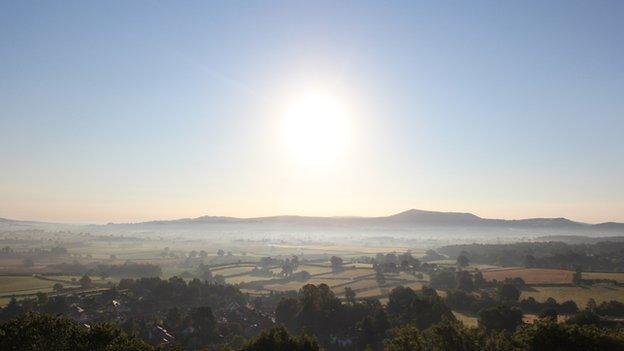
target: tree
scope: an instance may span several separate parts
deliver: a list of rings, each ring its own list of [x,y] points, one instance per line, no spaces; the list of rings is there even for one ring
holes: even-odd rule
[[[552,308],[548,308],[541,311],[538,317],[541,319],[549,319],[556,322],[558,317],[558,314],[556,310]]]
[[[480,270],[476,269],[474,273],[473,280],[475,288],[481,288],[486,286],[487,282],[484,278],[482,273]]]
[[[464,268],[468,266],[470,262],[470,261],[467,256],[463,255],[459,255],[457,258],[457,265],[462,268]]]
[[[580,284],[582,281],[582,272],[580,267],[577,267],[573,275],[572,279],[574,284]]]
[[[453,320],[455,319],[451,311],[437,295],[433,295],[420,297],[409,287],[398,286],[391,291],[388,298],[387,311],[391,321],[395,325],[402,325],[408,323],[412,323],[420,329],[424,329],[434,324],[439,322],[444,318]]]
[[[225,251],[221,249],[220,248],[217,252],[217,255],[220,256],[220,257],[225,255]]]
[[[219,274],[218,274],[214,276],[213,281],[214,284],[225,285],[226,283],[225,277],[223,275]]]
[[[207,258],[208,254],[205,250],[201,250],[199,253],[200,258],[203,260]]]
[[[604,329],[599,329],[593,326],[580,327],[576,325],[571,325],[564,323],[557,323],[551,320],[539,320],[531,324],[524,325],[513,337],[521,350],[542,351],[591,351],[614,350],[624,350],[624,336],[621,331]]]
[[[144,342],[129,336],[118,328],[110,324],[96,324],[86,328],[66,318],[58,318],[48,315],[30,313],[9,321],[0,325],[0,350],[32,351],[45,350],[68,350],[87,351],[91,350],[130,351],[146,351],[155,350],[151,346]]]
[[[296,318],[299,313],[301,309],[299,302],[296,298],[282,298],[276,307],[275,311],[275,315],[277,323],[285,325],[289,330],[297,330]]]
[[[382,270],[377,270],[376,273],[375,279],[379,286],[382,286],[386,284],[386,279],[384,275],[381,271]]]
[[[206,306],[191,309],[188,316],[190,324],[194,329],[192,334],[200,340],[204,345],[209,343],[215,339],[217,335],[217,322],[210,307]]]
[[[108,271],[107,273],[105,270],[103,270],[99,272],[99,275],[102,280],[104,280],[109,277]]]
[[[528,268],[533,268],[535,265],[536,260],[534,256],[530,254],[529,254],[525,256],[524,261],[524,266]]]
[[[299,260],[298,256],[294,255],[293,254],[291,261],[291,263],[293,270],[296,270],[299,266],[300,263]]]
[[[479,325],[489,331],[494,330],[498,331],[505,330],[511,332],[515,331],[518,326],[522,324],[522,320],[523,312],[517,308],[505,306],[504,305],[481,310],[479,313]]]
[[[281,327],[276,327],[268,331],[264,331],[259,335],[250,341],[241,348],[240,351],[319,351],[320,347],[314,339],[306,335],[296,336],[292,336],[287,332],[285,328],[280,326]]]
[[[441,350],[466,351],[481,351],[483,348],[478,345],[479,341],[476,335],[455,320],[447,319],[445,318],[424,332],[426,350]]]
[[[343,261],[342,258],[336,256],[332,256],[330,260],[331,264],[333,270],[338,270],[342,268]]]
[[[62,291],[64,287],[63,286],[61,283],[55,283],[53,286],[53,290],[58,293]]]
[[[386,340],[385,345],[385,351],[424,351],[425,349],[423,335],[419,329],[411,325],[405,325],[396,331],[395,335],[391,338]]]
[[[42,292],[37,292],[36,295],[37,299],[37,303],[41,306],[45,305],[48,301],[48,296],[46,293]]]
[[[213,282],[213,276],[209,266],[202,263],[201,262],[197,269],[197,277],[203,281]]]
[[[462,270],[457,272],[456,276],[457,282],[457,288],[461,290],[468,291],[468,292],[474,290],[474,283],[472,277],[468,271],[467,271]]]
[[[358,330],[357,337],[357,343],[358,349],[363,350],[373,349],[376,345],[378,341],[372,319],[370,316],[366,316],[362,321],[358,323],[357,330]]]
[[[586,309],[593,312],[596,309],[597,305],[597,304],[594,298],[590,298],[587,303]]]
[[[441,289],[451,289],[456,287],[456,277],[454,272],[450,270],[440,270],[433,272],[430,276],[430,284],[432,288]]]
[[[85,274],[86,275],[83,275],[79,281],[80,284],[82,288],[88,288],[92,286],[92,281],[89,276]]]
[[[504,303],[510,303],[517,302],[519,298],[521,293],[515,285],[506,283],[506,284],[501,285],[498,290],[498,296],[500,300]]]
[[[354,290],[350,287],[345,287],[345,297],[348,303],[349,302],[351,304],[355,304],[356,294]]]
[[[283,263],[282,266],[282,270],[281,272],[282,276],[287,277],[293,274],[294,269],[290,259],[286,258]]]
[[[189,254],[189,258],[196,258],[198,254],[199,253],[195,250],[192,250]]]

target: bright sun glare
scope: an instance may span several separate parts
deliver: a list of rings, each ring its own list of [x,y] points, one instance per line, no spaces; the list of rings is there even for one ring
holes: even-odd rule
[[[305,162],[324,163],[335,159],[345,152],[349,137],[349,115],[342,101],[333,95],[320,92],[310,92],[293,101],[286,111],[283,118],[283,134],[288,148],[295,158]]]

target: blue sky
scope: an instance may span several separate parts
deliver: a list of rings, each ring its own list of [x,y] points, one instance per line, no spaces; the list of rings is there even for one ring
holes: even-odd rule
[[[207,214],[249,216],[279,214],[342,215],[382,215],[410,208],[471,212],[487,217],[563,216],[591,222],[624,220],[624,3],[617,1],[529,1],[289,2],[37,1],[0,1],[0,217],[80,222],[128,221],[196,216]],[[279,133],[279,108],[310,88],[335,93],[350,106],[353,138],[350,151],[323,167],[303,166],[284,153]]]

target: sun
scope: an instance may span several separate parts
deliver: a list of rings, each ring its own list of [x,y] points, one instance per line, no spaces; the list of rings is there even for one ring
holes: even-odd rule
[[[349,114],[343,102],[337,96],[322,92],[309,92],[297,98],[288,106],[283,116],[282,129],[283,135],[286,145],[292,156],[301,161],[317,163],[328,162],[336,159],[343,155],[346,150],[350,136],[349,119]]]

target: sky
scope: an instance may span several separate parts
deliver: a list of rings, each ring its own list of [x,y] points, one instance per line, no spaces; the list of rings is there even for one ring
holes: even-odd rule
[[[0,1],[0,217],[65,222],[98,223],[219,215],[247,217],[282,214],[319,215],[386,215],[412,208],[468,212],[489,218],[564,217],[586,222],[624,221],[624,1],[330,1]],[[304,137],[283,130],[283,115],[309,92],[317,92],[342,105],[349,126],[338,132],[330,120]],[[339,133],[340,149],[327,141],[324,130]],[[299,149],[317,152],[320,160],[308,160]]]

